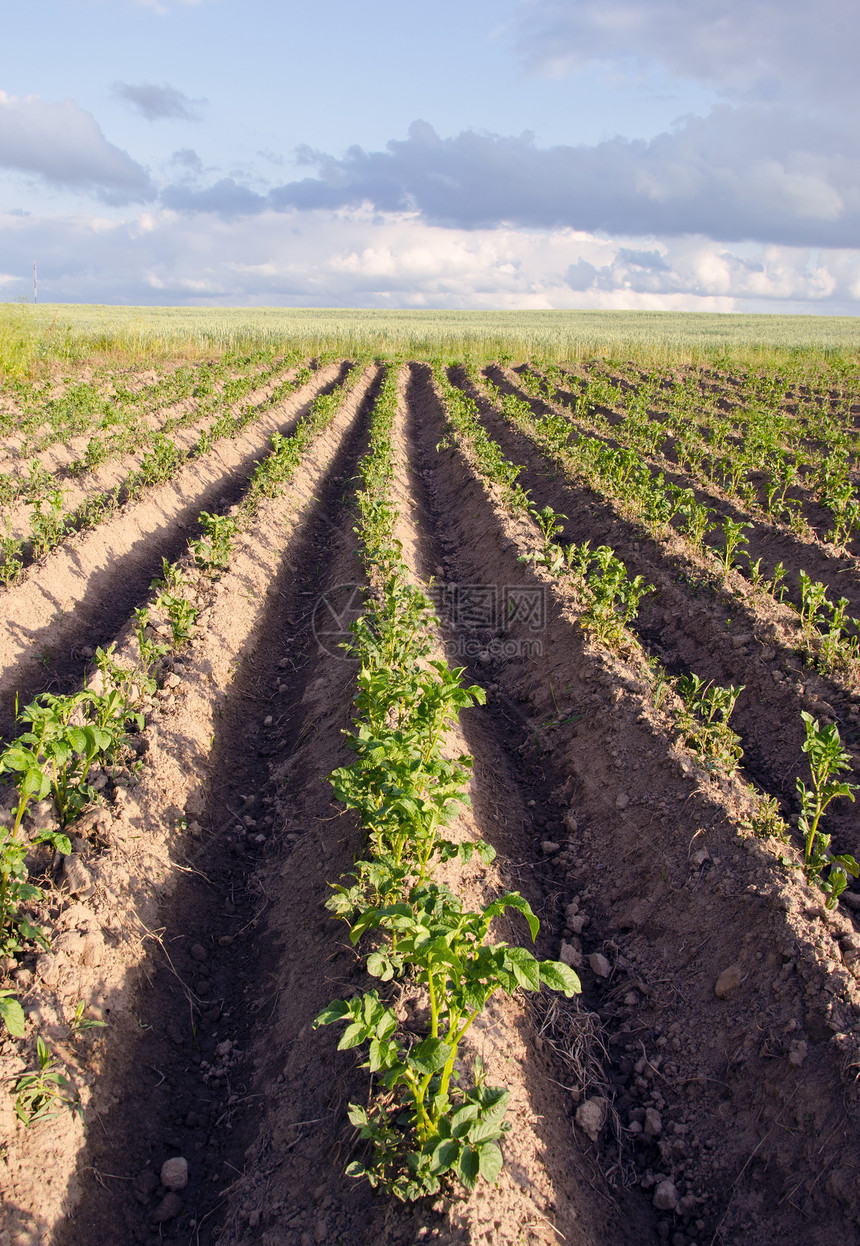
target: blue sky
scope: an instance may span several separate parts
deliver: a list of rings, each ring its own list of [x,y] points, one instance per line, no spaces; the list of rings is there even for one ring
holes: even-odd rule
[[[33,0],[6,13],[0,70],[0,299],[26,296],[35,258],[43,301],[252,305],[407,307],[626,307],[859,314],[860,308],[860,148],[856,68],[860,12],[853,0],[745,0],[443,0],[430,9],[381,1],[310,6],[255,0]]]

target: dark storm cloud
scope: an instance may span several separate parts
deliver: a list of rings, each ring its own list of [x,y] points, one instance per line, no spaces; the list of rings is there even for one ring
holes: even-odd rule
[[[39,176],[51,184],[92,194],[111,204],[123,204],[150,200],[155,192],[148,173],[123,150],[108,142],[94,117],[71,100],[49,103],[35,97],[20,99],[0,92],[0,167]]]
[[[627,235],[700,235],[724,241],[769,241],[792,245],[854,246],[860,243],[860,143],[851,126],[822,128],[816,120],[764,105],[718,106],[705,118],[690,118],[650,141],[616,138],[591,146],[538,147],[531,136],[505,137],[466,132],[443,140],[424,122],[413,123],[407,139],[391,141],[384,152],[351,148],[340,159],[304,151],[303,161],[316,164],[318,175],[277,187],[268,198],[272,208],[331,209],[369,204],[380,211],[415,211],[431,223],[470,228],[509,224],[532,228],[569,227]]]
[[[205,104],[206,100],[192,100],[179,90],[167,84],[160,85],[149,83],[132,84],[117,82],[112,87],[113,94],[126,102],[148,121],[167,119],[195,121],[200,119],[196,105]]]
[[[267,207],[267,199],[230,178],[225,178],[208,187],[196,188],[181,184],[175,184],[165,188],[161,196],[163,205],[177,211],[187,213],[211,213],[228,219],[257,214]]]

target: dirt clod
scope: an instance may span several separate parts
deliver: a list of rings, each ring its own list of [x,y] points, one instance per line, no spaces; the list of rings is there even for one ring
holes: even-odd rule
[[[575,1117],[576,1125],[595,1143],[605,1123],[607,1114],[607,1104],[605,1099],[601,1097],[595,1097],[585,1100],[577,1109]]]
[[[715,995],[719,998],[724,999],[728,998],[740,985],[743,979],[743,975],[739,966],[735,965],[731,965],[721,972],[718,978],[714,988]]]
[[[603,979],[609,978],[612,972],[612,967],[610,961],[601,953],[591,953],[588,959],[589,966],[596,977]]]
[[[166,1194],[154,1210],[151,1217],[152,1221],[158,1224],[163,1224],[177,1217],[182,1212],[182,1201],[178,1194],[172,1192]]]
[[[71,894],[83,898],[89,897],[94,892],[94,886],[92,876],[87,868],[75,853],[65,858],[63,872],[65,884]]]

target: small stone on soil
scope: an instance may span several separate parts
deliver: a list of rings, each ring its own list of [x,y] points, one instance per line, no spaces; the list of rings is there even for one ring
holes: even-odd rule
[[[655,1191],[653,1199],[653,1204],[656,1209],[662,1211],[674,1211],[677,1205],[678,1199],[677,1190],[674,1184],[671,1180],[664,1180],[658,1185]]]
[[[160,1180],[163,1187],[168,1190],[177,1191],[185,1188],[188,1183],[188,1164],[186,1159],[182,1157],[174,1157],[165,1161],[160,1172]]]
[[[201,944],[197,943],[190,948],[190,954],[193,959],[198,962],[204,962],[207,958],[207,953],[205,948]]]

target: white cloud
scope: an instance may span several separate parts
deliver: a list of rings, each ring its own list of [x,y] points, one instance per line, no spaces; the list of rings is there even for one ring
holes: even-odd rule
[[[434,226],[412,214],[379,215],[369,211],[265,211],[251,218],[234,220],[164,210],[147,212],[120,224],[100,217],[0,217],[0,273],[19,273],[20,291],[10,282],[4,289],[8,297],[27,293],[30,270],[20,256],[38,258],[41,296],[46,301],[160,304],[489,308],[522,309],[589,307],[694,310],[764,310],[853,314],[860,292],[860,254],[855,250],[825,250],[815,255],[805,248],[772,246],[728,247],[705,238],[606,238],[575,230],[461,229]]]
[[[0,91],[0,167],[40,176],[49,183],[97,195],[108,203],[121,204],[145,200],[153,196],[154,190],[147,171],[125,152],[108,142],[94,117],[69,99],[58,102],[46,102],[35,96],[18,98]]]

